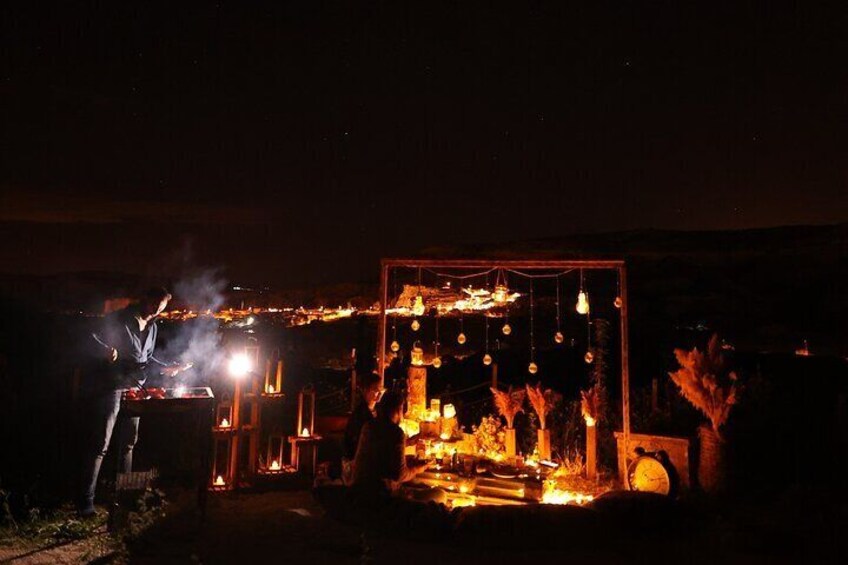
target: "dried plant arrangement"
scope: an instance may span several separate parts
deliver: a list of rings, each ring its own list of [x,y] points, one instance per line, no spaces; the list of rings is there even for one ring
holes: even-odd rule
[[[681,393],[692,405],[703,413],[710,421],[713,431],[720,437],[720,429],[726,422],[732,408],[736,403],[738,390],[736,373],[729,368],[729,363],[722,351],[718,335],[714,334],[709,341],[706,351],[702,352],[696,347],[689,351],[675,349],[674,353],[680,366],[678,370],[669,373],[670,378],[679,388]]]
[[[598,386],[593,386],[585,391],[581,391],[581,411],[587,426],[594,426],[598,422],[601,409],[601,397]]]
[[[506,419],[508,429],[514,429],[514,419],[517,414],[523,411],[523,404],[525,396],[525,389],[513,391],[511,385],[506,393],[495,388],[490,388],[493,394],[495,406],[500,414]]]
[[[546,430],[546,417],[552,410],[560,399],[560,395],[550,389],[543,390],[540,381],[535,387],[531,387],[528,383],[526,386],[526,392],[528,400],[539,418],[539,425],[542,430]]]

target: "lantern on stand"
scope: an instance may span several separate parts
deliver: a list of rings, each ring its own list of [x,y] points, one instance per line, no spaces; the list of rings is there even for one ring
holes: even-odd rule
[[[265,377],[262,396],[269,397],[283,397],[282,389],[284,374],[284,367],[282,359],[278,359],[275,365],[271,359],[268,359],[266,363]]]
[[[271,433],[268,437],[266,454],[264,460],[260,462],[259,473],[265,475],[276,475],[288,472],[288,468],[284,463],[284,451],[285,439],[283,435],[279,433]]]
[[[216,416],[213,431],[229,431],[235,427],[234,416],[234,412],[232,399],[228,394],[224,394],[216,407]]]
[[[313,386],[307,386],[302,389],[298,396],[297,436],[288,438],[291,445],[290,462],[292,467],[308,476],[313,476],[316,468],[317,452],[317,446],[322,437],[315,434],[316,412],[316,395]]]
[[[213,443],[212,474],[211,472],[209,491],[220,491],[231,490],[234,486],[234,460],[232,456],[232,450],[234,445],[231,434],[223,435],[215,436]]]

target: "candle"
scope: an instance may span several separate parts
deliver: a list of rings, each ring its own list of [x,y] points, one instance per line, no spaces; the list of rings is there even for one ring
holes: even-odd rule
[[[455,418],[456,416],[456,412],[455,408],[453,404],[448,404],[444,405],[444,410],[443,414],[444,418]]]
[[[271,462],[270,469],[273,470],[280,470],[280,463],[276,460],[275,460]]]
[[[309,429],[305,427],[304,427],[301,432],[301,436],[304,437],[309,437],[310,435]]]
[[[218,475],[214,482],[215,487],[216,486],[225,486],[225,482],[222,476],[223,475]]]
[[[228,419],[226,418],[224,418],[221,420],[220,427],[225,428],[231,427]]]

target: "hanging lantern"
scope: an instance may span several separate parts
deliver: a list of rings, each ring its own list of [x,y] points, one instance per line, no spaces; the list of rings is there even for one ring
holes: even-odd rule
[[[484,355],[483,360],[483,364],[487,366],[491,365],[492,361],[492,359],[491,355],[487,353],[487,354]]]
[[[411,352],[411,364],[415,366],[424,366],[423,351],[420,342],[416,341],[413,345]]]
[[[619,309],[621,308],[623,304],[623,300],[620,296],[616,296],[614,300],[614,304],[615,308]]]
[[[580,314],[584,315],[588,314],[590,309],[588,295],[585,291],[581,290],[578,295],[578,298],[576,306],[576,311]]]
[[[535,362],[531,362],[528,367],[528,372],[531,374],[536,374],[538,370],[538,366]]]
[[[393,342],[392,340],[390,347],[391,351],[395,353],[399,351],[400,347],[399,343],[395,340]]]
[[[442,365],[442,361],[439,355],[433,358],[432,364],[434,368],[439,369]]]
[[[587,351],[584,357],[584,361],[588,364],[592,363],[594,359],[594,355],[591,351]]]
[[[457,337],[457,342],[461,345],[466,343],[467,339],[465,334],[464,333],[460,333]]]
[[[413,303],[412,310],[413,315],[418,316],[422,316],[425,312],[425,308],[423,296],[419,293],[415,298]]]
[[[416,332],[420,329],[420,322],[416,319],[414,319],[411,324],[411,329]]]
[[[309,384],[301,390],[298,396],[298,408],[297,425],[296,430],[298,430],[300,437],[313,437],[315,433],[316,411],[316,396],[314,388]]]
[[[510,323],[505,323],[503,327],[502,328],[502,333],[507,336],[511,334],[512,330],[510,325],[508,324]]]
[[[495,289],[492,295],[493,301],[499,304],[503,304],[507,302],[509,295],[509,290],[507,286],[503,284],[499,284],[495,286]]]
[[[557,331],[554,336],[554,342],[558,344],[562,344],[564,341],[564,336],[562,332],[561,331]]]

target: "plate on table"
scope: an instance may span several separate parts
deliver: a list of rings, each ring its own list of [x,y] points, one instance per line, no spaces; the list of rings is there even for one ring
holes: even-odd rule
[[[504,479],[513,479],[517,478],[519,473],[516,469],[509,467],[493,467],[490,472],[493,476],[497,478]]]

